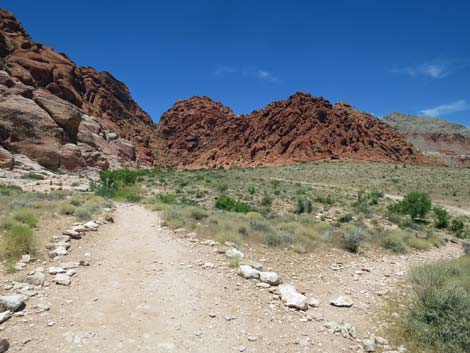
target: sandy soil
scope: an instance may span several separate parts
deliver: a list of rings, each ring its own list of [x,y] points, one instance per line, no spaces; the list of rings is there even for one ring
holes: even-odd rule
[[[101,226],[98,232],[90,232],[83,238],[73,243],[71,253],[61,261],[87,259],[91,266],[79,268],[69,288],[52,284],[39,290],[39,294],[29,300],[23,317],[14,317],[0,326],[0,337],[7,338],[11,344],[10,352],[32,352],[39,353],[62,352],[114,352],[313,352],[324,353],[357,352],[361,345],[359,341],[373,333],[380,333],[382,323],[376,318],[385,298],[395,290],[397,281],[402,281],[410,265],[422,262],[461,255],[460,245],[453,244],[430,251],[401,256],[372,252],[365,257],[334,250],[303,255],[260,247],[255,249],[243,248],[247,257],[280,274],[283,279],[321,300],[321,307],[302,312],[286,308],[270,290],[256,287],[254,283],[238,276],[235,269],[230,268],[224,255],[218,253],[216,247],[209,246],[161,227],[159,215],[136,205],[118,204],[114,223]],[[358,340],[331,333],[325,326],[326,322],[333,321],[351,323],[358,331]],[[335,308],[328,304],[331,299],[340,294],[349,294],[355,302],[352,308]],[[35,306],[40,303],[48,304],[51,310],[36,314]],[[41,265],[46,268],[56,264],[61,260],[54,260],[43,264],[33,264],[30,269]],[[215,268],[202,268],[204,262],[212,262]]]

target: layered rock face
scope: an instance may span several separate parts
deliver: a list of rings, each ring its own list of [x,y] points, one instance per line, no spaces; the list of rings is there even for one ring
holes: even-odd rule
[[[409,115],[398,113],[392,113],[384,117],[384,122],[404,133],[408,141],[424,153],[439,159],[450,166],[465,167],[470,167],[470,129],[462,125],[449,122],[445,120],[436,118]]]
[[[32,40],[22,26],[10,12],[0,9],[0,145],[4,151],[23,154],[50,169],[58,169],[75,170],[83,168],[100,168],[142,165],[151,165],[156,161],[151,147],[156,139],[151,118],[142,110],[132,98],[126,86],[107,72],[97,72],[94,68],[78,66],[66,56]]]
[[[435,164],[435,159],[423,155],[407,142],[401,133],[369,114],[362,113],[343,103],[332,105],[326,99],[299,92],[285,100],[272,103],[260,111],[255,111],[248,115],[235,116],[230,109],[206,97],[195,97],[177,103],[163,115],[159,125],[160,136],[164,139],[169,159],[179,168],[185,168],[274,165],[322,160],[371,161],[376,162]]]

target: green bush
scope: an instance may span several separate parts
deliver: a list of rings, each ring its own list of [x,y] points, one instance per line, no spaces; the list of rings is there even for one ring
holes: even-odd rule
[[[0,229],[3,230],[8,230],[15,226],[16,225],[18,225],[18,221],[17,221],[11,217],[5,216],[0,221]]]
[[[405,328],[411,339],[423,346],[428,347],[439,353],[468,353],[470,345],[469,325],[470,311],[470,257],[461,257],[461,258],[446,262],[440,262],[424,265],[413,270],[411,277],[413,288],[413,299],[409,306],[404,323]]]
[[[382,247],[388,250],[391,250],[392,252],[402,254],[407,252],[408,250],[407,246],[405,245],[403,241],[404,235],[399,231],[393,231],[391,232],[386,234],[382,237],[381,242]]]
[[[242,202],[225,195],[221,195],[221,196],[217,198],[215,205],[216,208],[222,210],[241,213],[247,213],[254,210],[251,207]]]
[[[25,174],[20,178],[24,179],[43,180],[45,179],[45,176],[37,173],[30,172],[26,174]]]
[[[167,193],[160,193],[162,194],[158,194],[157,197],[162,203],[169,204],[175,204],[177,201],[176,195],[175,194]]]
[[[273,199],[270,195],[266,194],[265,194],[261,202],[262,206],[269,207],[273,206],[272,205]]]
[[[12,214],[13,219],[21,223],[23,223],[31,227],[33,227],[37,225],[38,221],[38,219],[34,210],[27,208],[22,208],[15,210]]]
[[[191,208],[191,215],[194,220],[198,220],[198,221],[208,217],[209,216],[208,212],[202,209],[197,208],[193,208],[192,210]]]
[[[11,261],[19,258],[25,254],[35,255],[37,252],[37,245],[33,235],[33,231],[29,226],[25,225],[17,225],[8,230],[2,239],[1,255],[3,259]]]
[[[465,226],[464,221],[460,218],[456,218],[454,219],[453,219],[450,227],[451,231],[458,235],[464,230]]]
[[[438,207],[434,207],[433,209],[436,220],[435,221],[435,227],[441,229],[447,228],[449,225],[450,217],[448,213],[445,209]]]
[[[418,219],[424,219],[432,207],[432,203],[429,194],[421,192],[409,192],[398,204],[398,208],[401,212],[401,213],[409,215],[414,222]]]

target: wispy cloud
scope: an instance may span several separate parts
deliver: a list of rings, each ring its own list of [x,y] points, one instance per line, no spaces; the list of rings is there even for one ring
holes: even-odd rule
[[[280,81],[280,77],[270,71],[264,69],[249,67],[240,67],[221,65],[219,65],[215,68],[214,73],[216,76],[223,77],[231,75],[240,75],[246,77],[255,78],[259,80],[275,83]]]
[[[444,115],[456,112],[470,110],[470,104],[467,100],[462,99],[450,103],[437,106],[437,107],[421,110],[421,113],[428,116],[438,117]]]
[[[450,68],[448,64],[440,63],[429,64],[429,63],[419,65],[392,69],[391,71],[397,73],[405,74],[411,77],[415,77],[422,76],[434,79],[440,79],[446,77],[451,74]]]

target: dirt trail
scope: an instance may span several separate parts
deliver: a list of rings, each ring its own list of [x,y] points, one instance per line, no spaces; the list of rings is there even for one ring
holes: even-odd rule
[[[395,282],[401,279],[410,264],[455,256],[462,252],[455,244],[425,253],[403,256],[384,255],[379,253],[364,258],[333,250],[320,254],[298,255],[265,248],[244,250],[249,257],[264,264],[265,269],[278,271],[283,278],[319,298],[322,302],[319,308],[311,309],[305,313],[286,308],[268,289],[257,288],[254,283],[241,278],[228,266],[225,257],[217,253],[216,248],[183,238],[160,226],[159,215],[140,206],[119,204],[115,215],[115,223],[101,226],[99,232],[90,232],[81,240],[73,244],[71,253],[64,261],[90,259],[90,267],[80,267],[69,288],[52,284],[41,290],[39,295],[29,299],[24,317],[14,318],[4,324],[1,336],[10,340],[12,352],[50,353],[83,352],[111,353],[158,352],[312,352],[323,353],[356,352],[361,343],[333,334],[325,328],[325,323],[332,320],[348,322],[356,326],[359,340],[380,329],[380,324],[374,318],[373,312],[380,307],[385,289],[392,289]],[[353,309],[332,308],[327,301],[338,294],[350,294],[354,301]],[[32,309],[39,303],[50,305],[50,311],[38,314]],[[204,268],[199,265],[203,262],[212,262],[216,268]]]

